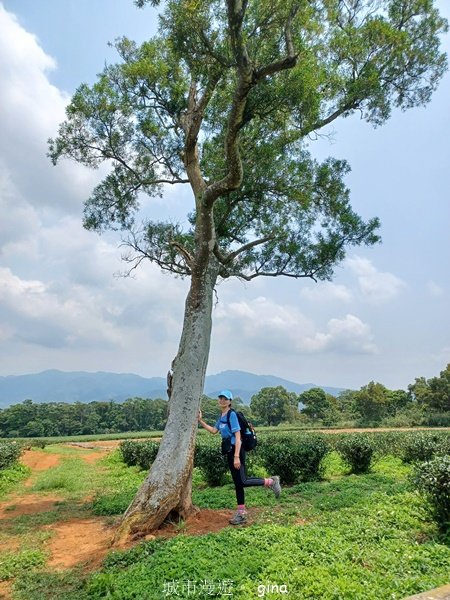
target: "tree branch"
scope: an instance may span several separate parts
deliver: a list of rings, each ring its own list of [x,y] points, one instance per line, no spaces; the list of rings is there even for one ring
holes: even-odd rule
[[[183,257],[188,267],[191,269],[193,264],[193,258],[187,250],[179,242],[175,241],[171,241],[170,244],[178,250],[180,254],[182,254]]]
[[[251,249],[259,245],[266,243],[266,242],[274,239],[274,236],[266,236],[264,237],[245,244],[238,249],[234,251],[229,254],[227,260],[231,261],[244,251]]]

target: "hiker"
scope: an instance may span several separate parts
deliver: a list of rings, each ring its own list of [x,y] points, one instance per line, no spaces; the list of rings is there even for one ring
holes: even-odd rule
[[[266,479],[253,477],[247,477],[245,467],[245,461],[246,453],[242,445],[240,426],[236,412],[231,408],[231,404],[233,397],[231,391],[227,390],[222,390],[218,396],[218,403],[221,410],[221,415],[214,426],[209,425],[203,421],[201,411],[199,411],[198,420],[201,426],[212,434],[216,434],[220,431],[222,439],[222,453],[226,458],[232,477],[235,487],[237,503],[237,510],[229,522],[233,525],[237,525],[244,524],[247,520],[247,513],[245,505],[245,500],[244,487],[264,486],[270,489],[274,492],[276,498],[280,497],[281,489],[278,475]]]

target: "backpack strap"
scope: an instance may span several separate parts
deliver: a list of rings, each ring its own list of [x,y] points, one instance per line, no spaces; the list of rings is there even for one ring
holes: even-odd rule
[[[235,412],[234,409],[230,408],[227,413],[227,424],[229,429],[233,436],[233,433],[231,431],[230,414],[232,411]]]

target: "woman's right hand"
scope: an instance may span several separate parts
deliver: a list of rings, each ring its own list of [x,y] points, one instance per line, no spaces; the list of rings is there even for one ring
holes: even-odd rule
[[[203,411],[199,410],[198,415],[198,421],[201,421],[202,419],[202,412]]]

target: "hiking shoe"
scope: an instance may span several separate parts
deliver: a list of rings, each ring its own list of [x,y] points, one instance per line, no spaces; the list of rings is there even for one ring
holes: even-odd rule
[[[245,524],[247,521],[247,517],[246,513],[243,513],[239,511],[237,511],[229,521],[230,524],[234,525],[238,525]]]
[[[270,478],[273,479],[273,483],[269,486],[270,488],[273,492],[276,498],[279,498],[281,493],[281,489],[280,480],[279,476],[274,476]]]

